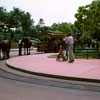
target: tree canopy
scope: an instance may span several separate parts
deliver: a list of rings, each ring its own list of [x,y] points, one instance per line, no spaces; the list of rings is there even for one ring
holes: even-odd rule
[[[73,33],[72,29],[70,24],[64,23],[62,23],[57,26],[57,30],[62,32],[66,34],[69,33]]]
[[[100,40],[100,1],[96,2],[98,1],[93,1],[91,4],[84,6],[79,7],[77,13],[76,12],[75,16],[77,20],[75,21],[75,25],[78,29],[81,34],[85,34],[84,33],[89,35],[93,38]]]
[[[49,32],[51,31],[55,32],[56,35],[56,32],[65,33],[65,34],[70,33],[74,33],[76,29],[75,29],[74,25],[73,25],[70,23],[65,22],[59,23],[55,23],[51,26],[45,26],[44,19],[42,18],[40,18],[38,24],[36,25],[34,25],[34,21],[31,17],[31,14],[28,12],[26,12],[20,9],[21,8],[16,8],[14,7],[11,11],[7,12],[6,9],[5,9],[2,7],[0,7],[0,23],[8,24],[12,26],[16,27],[16,32],[14,33],[19,33],[23,35],[24,36],[33,36],[31,37],[37,36],[37,34],[41,33],[45,34],[43,33],[48,33],[49,30]],[[10,30],[10,34],[12,32],[13,35],[14,31],[12,30]]]

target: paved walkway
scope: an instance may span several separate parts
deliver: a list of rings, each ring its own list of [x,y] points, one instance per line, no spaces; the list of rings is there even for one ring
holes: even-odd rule
[[[52,55],[52,53],[47,53],[49,54],[39,54],[35,55],[23,56],[12,58],[8,60],[7,59],[7,64],[11,67],[15,68],[29,72],[34,73],[32,74],[48,75],[59,77],[70,78],[77,78],[93,80],[96,81],[94,80],[100,81],[100,60],[98,59],[75,59],[75,62],[71,63],[65,62],[59,62],[55,60],[57,59],[53,58],[48,58],[49,55]]]

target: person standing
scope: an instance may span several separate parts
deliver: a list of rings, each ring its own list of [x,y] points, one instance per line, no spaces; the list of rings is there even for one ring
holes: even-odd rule
[[[74,40],[70,33],[68,35],[68,39],[67,37],[68,41],[68,45],[69,57],[69,62],[73,62],[74,61],[73,52],[73,48]]]
[[[73,51],[75,54],[75,50],[77,41],[75,34],[73,37],[74,41],[73,47]]]
[[[22,40],[19,40],[19,56],[23,55],[22,54]]]
[[[66,56],[68,60],[68,34],[67,34],[64,40],[65,42],[65,46]]]

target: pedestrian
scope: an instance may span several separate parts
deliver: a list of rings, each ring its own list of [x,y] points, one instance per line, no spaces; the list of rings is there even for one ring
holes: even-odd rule
[[[22,54],[22,40],[19,40],[19,56],[23,55]]]
[[[75,50],[77,41],[75,34],[73,37],[74,41],[73,47],[73,51],[75,54]]]
[[[64,40],[65,41],[65,45],[66,57],[68,60],[68,34],[67,34]]]
[[[68,44],[69,57],[69,62],[73,62],[74,61],[73,52],[73,48],[74,40],[70,33],[69,32],[67,40]]]

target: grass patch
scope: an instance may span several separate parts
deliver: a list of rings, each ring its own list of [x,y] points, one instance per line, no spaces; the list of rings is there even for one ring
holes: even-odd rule
[[[48,58],[56,58],[57,56],[57,54],[53,55],[48,56]]]
[[[76,54],[76,58],[85,58],[86,60],[87,56],[86,54],[85,54]],[[88,58],[98,58],[98,55],[96,54],[88,54]],[[56,58],[57,56],[57,54],[52,55],[48,56],[48,58]],[[75,57],[75,54],[72,55]]]
[[[87,58],[87,54],[76,54],[76,58]],[[98,54],[88,54],[88,58],[98,58]]]

